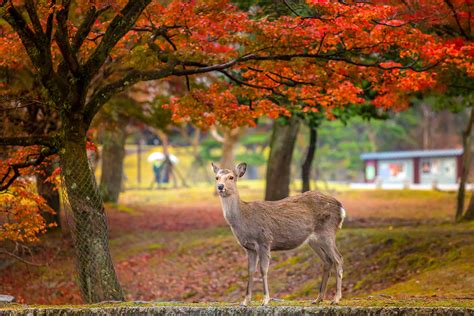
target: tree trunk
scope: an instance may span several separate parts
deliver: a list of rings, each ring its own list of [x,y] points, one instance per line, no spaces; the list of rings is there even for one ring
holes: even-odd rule
[[[462,168],[460,180],[457,197],[457,205],[455,219],[456,221],[460,221],[463,216],[465,196],[465,188],[467,179],[469,174],[469,170],[471,161],[471,150],[472,130],[474,123],[474,108],[472,108],[468,124],[465,131],[464,130],[462,135],[463,145],[463,150],[464,150],[462,158]]]
[[[471,195],[470,202],[468,208],[465,213],[463,217],[463,220],[470,221],[474,221],[474,191]]]
[[[235,151],[242,131],[241,128],[237,128],[233,129],[226,128],[223,130],[222,153],[221,160],[220,162],[221,168],[233,169],[235,165]]]
[[[45,182],[46,179],[51,176],[51,175],[55,169],[55,165],[49,164],[44,168],[45,174],[40,173],[36,174],[36,179],[37,191],[40,196],[44,198],[48,206],[55,211],[55,215],[47,211],[41,211],[41,216],[45,219],[46,225],[54,224],[55,222],[57,228],[61,228],[60,217],[60,198],[59,193],[54,184],[49,182]]]
[[[317,128],[313,126],[310,126],[310,137],[309,144],[305,159],[302,165],[302,192],[306,192],[311,190],[310,185],[311,174],[312,162],[313,162],[317,145]]]
[[[121,120],[116,124],[106,125],[104,135],[102,157],[102,170],[100,184],[100,189],[104,201],[116,203],[117,202],[122,188],[123,174],[123,166],[125,154],[126,128],[126,124],[125,120]]]
[[[377,141],[376,132],[374,129],[370,128],[367,131],[368,138],[371,146],[370,150],[374,152],[375,152],[378,150]]]
[[[108,245],[108,230],[105,212],[94,174],[88,161],[85,140],[85,130],[66,123],[63,125],[76,131],[67,130],[65,134],[64,147],[61,153],[61,163],[64,183],[73,218],[73,224],[74,242],[77,253],[77,265],[80,289],[84,300],[88,303],[113,300],[118,301],[124,300],[124,296],[115,272]]]
[[[267,163],[266,184],[265,200],[279,200],[289,196],[289,189],[291,170],[291,164],[293,152],[300,122],[296,116],[292,116],[286,123],[279,120],[274,122],[271,143],[270,155]]]
[[[213,138],[222,144],[222,153],[220,163],[220,168],[226,168],[230,169],[234,168],[235,160],[235,150],[239,140],[245,129],[241,127],[239,127],[232,129],[225,127],[221,130],[223,135],[219,134],[217,130],[214,128],[211,129],[210,132]]]
[[[433,111],[432,113],[431,108],[428,104],[422,103],[421,107],[423,118],[423,123],[422,138],[423,142],[422,147],[425,150],[431,149],[432,137],[432,123]]]

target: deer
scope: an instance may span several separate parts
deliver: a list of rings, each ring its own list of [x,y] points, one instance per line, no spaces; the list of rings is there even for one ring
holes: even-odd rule
[[[331,269],[335,269],[336,285],[336,292],[331,304],[338,304],[342,296],[343,259],[336,246],[336,233],[342,226],[346,213],[340,202],[334,198],[316,191],[309,191],[301,194],[276,201],[261,201],[245,202],[240,199],[239,192],[237,188],[237,180],[243,177],[247,168],[247,163],[240,163],[232,169],[222,169],[211,162],[212,169],[216,176],[216,190],[220,200],[224,217],[238,243],[247,252],[248,266],[248,279],[245,297],[241,305],[246,306],[250,304],[252,298],[253,278],[258,263],[263,281],[264,296],[262,305],[268,305],[270,301],[268,278],[268,272],[271,255],[271,251],[282,251],[294,249],[307,243],[321,259],[323,264],[323,272],[318,297],[312,303],[317,304],[324,300]]]

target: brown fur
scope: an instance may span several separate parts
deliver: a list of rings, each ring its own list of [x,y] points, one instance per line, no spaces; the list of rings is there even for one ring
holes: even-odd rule
[[[333,302],[337,303],[341,297],[342,275],[342,258],[335,244],[335,235],[344,218],[344,211],[340,202],[334,198],[315,191],[311,191],[295,196],[289,197],[279,201],[263,201],[245,202],[240,199],[237,187],[237,179],[243,176],[246,170],[246,164],[240,164],[233,170],[219,168],[213,164],[213,169],[216,174],[216,186],[222,205],[224,216],[240,245],[247,251],[249,262],[249,279],[246,298],[242,304],[246,305],[250,302],[253,282],[252,275],[256,268],[257,261],[260,260],[260,269],[264,280],[265,304],[269,301],[267,274],[271,250],[288,250],[296,248],[307,241],[311,247],[321,258],[324,264],[323,278],[320,289],[320,294],[316,302],[321,301],[324,297],[327,281],[331,267],[336,268],[337,292]]]

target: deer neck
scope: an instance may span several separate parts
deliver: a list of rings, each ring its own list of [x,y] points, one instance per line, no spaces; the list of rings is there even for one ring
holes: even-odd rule
[[[237,223],[241,218],[241,208],[240,210],[241,201],[238,193],[227,197],[220,197],[221,204],[223,211],[224,216],[226,220],[231,226],[235,226]]]

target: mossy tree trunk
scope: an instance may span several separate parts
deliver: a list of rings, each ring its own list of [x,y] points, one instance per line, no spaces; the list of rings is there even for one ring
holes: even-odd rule
[[[317,144],[317,128],[314,126],[310,126],[310,138],[308,148],[304,162],[303,162],[301,171],[302,173],[302,192],[306,192],[311,190],[310,186],[311,174],[312,165],[314,158],[316,150]]]
[[[61,152],[61,163],[64,183],[73,218],[74,241],[77,254],[77,264],[79,284],[84,299],[87,303],[114,300],[124,300],[124,296],[115,272],[108,245],[108,230],[105,212],[94,174],[88,161],[86,146],[86,136],[87,127],[67,121],[64,125],[64,135],[63,148]]]
[[[281,120],[277,120],[274,122],[271,143],[270,155],[267,163],[266,182],[265,200],[279,200],[289,196],[289,188],[291,173],[291,164],[295,143],[299,128],[300,122],[298,117],[295,115],[286,121]]]
[[[125,143],[127,135],[126,131],[127,121],[125,117],[121,116],[118,122],[115,122],[111,124],[106,124],[104,133],[102,157],[102,165],[100,185],[100,190],[103,196],[104,202],[111,202],[115,203],[118,201],[119,195],[122,189],[123,173],[123,166],[125,154]]]

